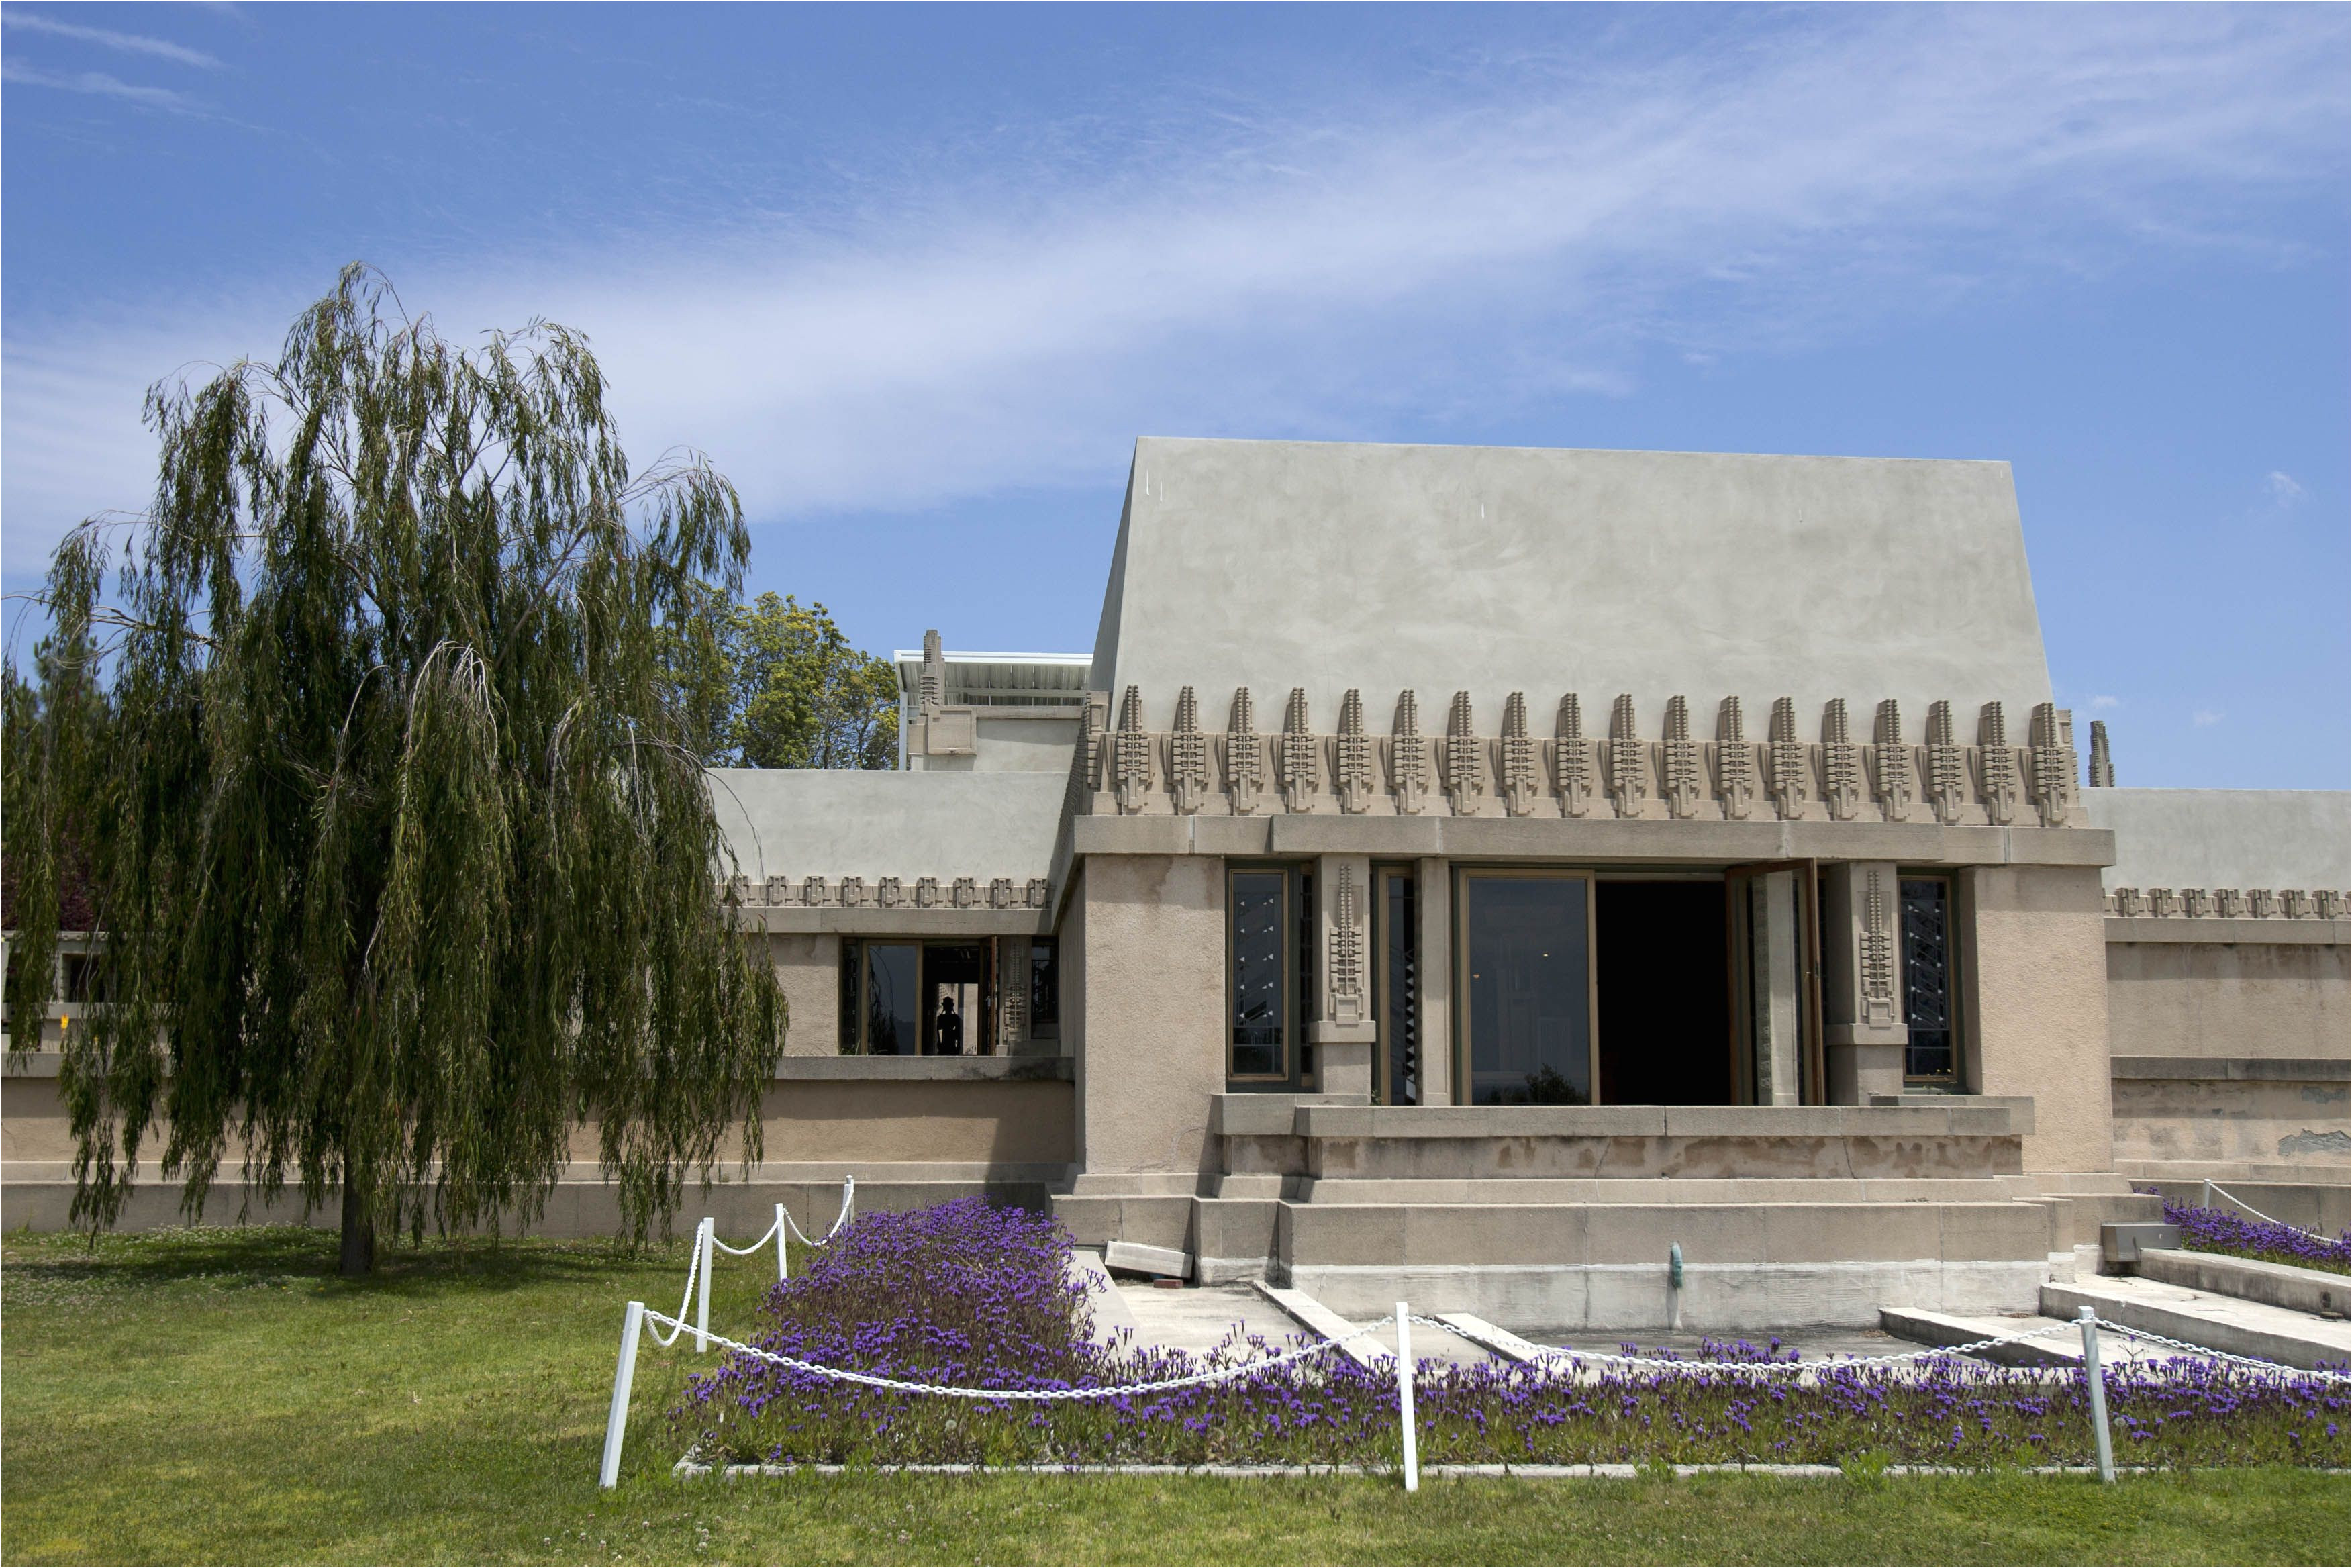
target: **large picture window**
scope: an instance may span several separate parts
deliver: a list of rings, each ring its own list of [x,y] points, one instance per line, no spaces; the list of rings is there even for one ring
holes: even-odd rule
[[[996,1050],[991,966],[988,945],[975,941],[926,942],[906,939],[843,940],[840,984],[841,1053],[846,1055],[989,1055]]]
[[[1467,1046],[1462,1070],[1465,1100],[1473,1104],[1591,1104],[1597,1100],[1592,1045],[1591,884],[1588,875],[1495,871],[1461,872],[1458,888],[1460,988]]]

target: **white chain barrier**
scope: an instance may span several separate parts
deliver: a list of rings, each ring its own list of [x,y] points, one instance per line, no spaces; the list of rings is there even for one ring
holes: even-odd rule
[[[2208,1179],[2203,1181],[2205,1201],[2203,1207],[2211,1208],[2215,1206],[2210,1200],[2218,1194],[2257,1220],[2325,1242],[2333,1243],[2339,1239],[2323,1233],[2278,1220],[2248,1204],[2216,1183]]]
[[[698,1350],[708,1344],[813,1376],[900,1393],[972,1400],[1038,1403],[1111,1400],[1225,1382],[1328,1354],[1394,1324],[1398,1351],[1391,1356],[1398,1379],[1402,1471],[1407,1491],[1417,1491],[1418,1469],[1412,1382],[1419,1369],[1410,1349],[1410,1326],[1415,1324],[1458,1335],[1460,1331],[1439,1319],[1413,1315],[1401,1300],[1393,1312],[1343,1335],[1234,1366],[1139,1384],[1063,1389],[981,1389],[900,1379],[812,1363],[708,1332],[707,1321],[695,1325]],[[2200,1347],[2097,1318],[2087,1306],[2076,1322],[2057,1322],[2028,1332],[1885,1356],[1752,1363],[1650,1358],[1536,1345],[1540,1357],[1708,1376],[1807,1374],[1937,1361],[2076,1331],[2081,1333],[2101,1480],[2112,1481],[2116,1475],[2105,1411],[2105,1375],[2097,1332],[2100,1328],[2176,1350],[2192,1357],[2238,1365],[2267,1373],[2352,1384],[2347,1373],[2299,1369]],[[600,1487],[615,1486],[638,1341],[645,1334],[667,1347],[689,1328],[683,1316],[668,1317],[633,1300],[626,1304],[620,1353],[600,1471]]]
[[[811,1241],[793,1221],[783,1203],[776,1202],[771,1227],[745,1247],[735,1247],[716,1237],[714,1219],[707,1215],[698,1222],[690,1253],[688,1276],[677,1319],[667,1319],[656,1313],[647,1315],[659,1321],[677,1322],[692,1309],[695,1316],[694,1331],[697,1352],[707,1352],[712,1337],[709,1332],[709,1295],[716,1252],[721,1251],[736,1256],[750,1256],[772,1241],[776,1251],[777,1278],[780,1283],[788,1279],[787,1230],[808,1247],[821,1246],[835,1237],[854,1215],[855,1175],[844,1177],[842,1204],[835,1221],[822,1239]],[[684,1330],[674,1327],[666,1339],[657,1329],[649,1329],[658,1345],[667,1348]]]

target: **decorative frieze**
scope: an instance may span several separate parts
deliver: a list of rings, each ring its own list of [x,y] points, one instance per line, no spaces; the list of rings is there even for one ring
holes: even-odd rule
[[[1279,783],[1287,811],[1297,815],[1312,809],[1309,804],[1320,786],[1318,758],[1321,746],[1311,727],[1307,694],[1303,688],[1294,688],[1288,698],[1278,752]]]
[[[1702,755],[1698,743],[1691,740],[1687,700],[1679,694],[1669,700],[1660,752],[1661,792],[1672,817],[1685,820],[1696,815],[1697,808],[1706,793]]]
[[[1367,809],[1377,785],[1371,738],[1365,734],[1360,690],[1350,688],[1343,697],[1339,732],[1333,744],[1333,785],[1343,812],[1359,815]]]
[[[1883,817],[1890,822],[1906,820],[1914,795],[1910,751],[1902,739],[1899,706],[1894,699],[1886,699],[1878,705],[1874,740],[1870,757],[1873,795],[1880,805]]]
[[[1212,786],[1208,738],[1199,729],[1197,700],[1193,687],[1187,685],[1180,692],[1173,730],[1169,739],[1168,780],[1179,814],[1195,814],[1207,798]]]
[[[1120,814],[1141,813],[1152,784],[1151,762],[1152,740],[1144,724],[1139,688],[1129,685],[1122,699],[1117,728],[1113,735],[1112,763],[1114,773],[1114,791]]]
[[[1370,1013],[1365,993],[1364,936],[1360,914],[1353,861],[1340,860],[1333,897],[1328,962],[1328,1001],[1327,1018],[1337,1025],[1362,1024]]]
[[[1454,693],[1449,712],[1446,734],[1442,743],[1441,768],[1444,791],[1455,816],[1475,816],[1486,790],[1481,754],[1483,748],[1475,734],[1470,695],[1466,690]]]
[[[1874,819],[1958,826],[2033,823],[2054,827],[2081,824],[2071,715],[2050,702],[2034,706],[2026,745],[2012,745],[2001,703],[1982,703],[1972,744],[1961,742],[1954,702],[1930,703],[1923,732],[1906,736],[1901,710],[1892,699],[1877,703],[1870,744],[1856,740],[1846,700],[1825,700],[1815,737],[1801,733],[1794,699],[1774,699],[1764,737],[1750,739],[1740,697],[1720,699],[1711,741],[1699,733],[1685,696],[1664,700],[1658,736],[1645,737],[1637,697],[1617,695],[1603,735],[1587,735],[1579,693],[1562,694],[1549,739],[1533,732],[1527,692],[1506,693],[1498,734],[1480,734],[1471,691],[1454,692],[1442,734],[1423,734],[1413,690],[1400,691],[1389,734],[1370,733],[1362,691],[1349,688],[1339,699],[1335,732],[1316,730],[1307,687],[1291,689],[1278,730],[1260,732],[1249,688],[1238,688],[1223,733],[1203,731],[1193,689],[1180,689],[1170,731],[1145,729],[1148,694],[1129,686],[1119,693],[1115,724],[1100,693],[1081,740],[1099,747],[1099,769],[1074,768],[1076,812],[1126,815],[1423,815],[1588,817],[1601,796],[1617,818],[1705,822],[1752,820],[1768,801],[1773,818],[1816,823]]]
[[[1640,816],[1647,795],[1647,769],[1643,745],[1639,739],[1633,700],[1630,694],[1619,694],[1612,706],[1610,734],[1606,749],[1606,769],[1612,805],[1619,818]]]
[[[1727,820],[1743,820],[1748,817],[1759,789],[1754,749],[1745,735],[1743,709],[1738,697],[1728,697],[1719,705],[1716,745],[1716,774],[1717,795]]]
[[[1864,749],[1851,741],[1847,706],[1843,699],[1833,699],[1826,706],[1823,717],[1822,750],[1822,798],[1832,820],[1852,820],[1857,814],[1864,791]]]
[[[1529,735],[1525,694],[1514,691],[1507,700],[1502,733],[1497,745],[1497,772],[1500,792],[1509,816],[1518,816],[1531,814],[1543,793],[1542,771],[1535,739]]]
[[[1866,872],[1864,905],[1860,950],[1862,1023],[1876,1026],[1891,1026],[1899,1022],[1895,994],[1894,937],[1890,901],[1881,870],[1874,868]]]
[[[755,885],[749,878],[732,878],[725,887],[745,902],[782,908],[877,908],[887,910],[988,909],[1001,910],[1045,908],[1050,899],[1051,879],[1041,877],[1028,879],[1025,886],[1011,878],[996,877],[983,884],[974,876],[943,879],[934,877],[916,878],[910,889],[901,876],[878,877],[870,885],[861,877],[845,877],[833,889],[825,878],[814,876],[799,879],[775,876]]]
[[[1769,786],[1779,816],[1784,819],[1801,818],[1809,793],[1810,750],[1797,739],[1793,700],[1786,696],[1775,700],[1771,714],[1767,749],[1769,771]]]
[[[1956,742],[1950,702],[1940,700],[1930,704],[1926,743],[1920,750],[1920,771],[1928,802],[1937,821],[1948,826],[1958,821],[1969,800],[1968,758]]]
[[[2347,892],[2338,889],[2200,888],[2125,887],[2113,888],[2105,897],[2107,913],[2126,917],[2237,920],[2241,919],[2331,920],[2345,918]]]
[[[1225,769],[1229,798],[1235,815],[1249,815],[1256,810],[1264,793],[1263,742],[1255,728],[1253,699],[1247,687],[1236,689],[1226,742]]]
[[[1587,816],[1597,785],[1591,740],[1583,731],[1579,696],[1571,691],[1562,698],[1558,713],[1553,761],[1556,790],[1564,817],[1580,818]]]
[[[1415,815],[1421,811],[1429,788],[1427,744],[1418,727],[1416,693],[1408,689],[1400,694],[1394,724],[1388,749],[1390,783],[1398,814]]]

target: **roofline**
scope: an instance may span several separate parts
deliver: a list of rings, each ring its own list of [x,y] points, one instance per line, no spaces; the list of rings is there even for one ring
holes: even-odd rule
[[[1035,664],[1063,666],[1087,666],[1092,663],[1092,654],[961,651],[942,649],[942,662]],[[908,650],[893,650],[893,662],[920,664],[925,657],[922,649]]]

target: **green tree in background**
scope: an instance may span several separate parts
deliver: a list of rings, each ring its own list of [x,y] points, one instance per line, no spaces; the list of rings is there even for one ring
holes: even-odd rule
[[[733,669],[730,711],[713,760],[749,767],[886,769],[897,765],[898,685],[893,664],[851,647],[822,603],[801,607],[796,598],[768,593],[733,611],[725,624],[725,649]]]
[[[58,550],[41,598],[54,623],[33,686],[5,673],[9,853],[23,968],[9,997],[16,1049],[38,1044],[58,925],[61,863],[86,857],[94,926],[105,933],[104,1001],[66,1041],[59,1082],[77,1142],[74,1217],[94,1228],[117,1220],[151,1137],[194,1214],[227,1158],[264,1198],[292,1184],[310,1208],[340,1191],[345,1272],[372,1268],[376,1232],[535,1218],[567,1162],[572,1131],[592,1123],[625,1223],[639,1235],[675,1211],[689,1173],[708,1177],[731,1129],[757,1158],[759,1096],[782,1049],[785,1017],[772,968],[713,881],[730,869],[701,767],[727,667],[714,606],[732,603],[749,545],[733,487],[693,454],[633,474],[605,405],[606,384],[583,338],[543,321],[462,350],[404,314],[380,278],[356,266],[294,324],[275,363],[239,362],[199,387],[159,385],[145,406],[162,450],[153,503],[142,518],[84,522]]]

